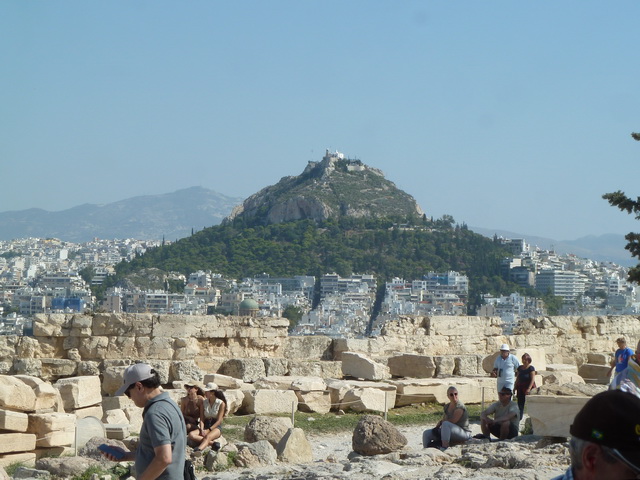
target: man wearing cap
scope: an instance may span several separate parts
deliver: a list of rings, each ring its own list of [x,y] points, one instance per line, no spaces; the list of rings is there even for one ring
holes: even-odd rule
[[[497,378],[497,389],[499,393],[504,387],[506,387],[513,391],[516,375],[516,371],[520,365],[518,360],[515,355],[510,354],[510,347],[506,344],[502,344],[500,348],[500,355],[495,359],[491,376]]]
[[[490,433],[502,440],[514,438],[518,435],[519,417],[519,409],[517,403],[512,400],[512,390],[507,387],[503,387],[498,393],[499,397],[499,401],[492,404],[481,413],[481,427],[482,433],[486,438],[490,438]],[[494,419],[488,416],[494,413]]]
[[[565,474],[554,478],[553,480],[623,480],[640,478],[640,398],[619,390],[609,390],[596,395],[589,400],[577,414],[570,428],[571,438],[569,444],[571,465]]]
[[[640,340],[636,347],[635,355],[631,356],[628,360],[627,367],[614,377],[610,385],[610,389],[617,390],[622,390],[640,396]]]
[[[135,452],[125,452],[124,461],[135,460],[136,480],[152,480],[156,478],[170,480],[182,480],[184,476],[184,471],[186,440],[186,428],[180,409],[167,393],[162,391],[158,373],[147,364],[138,363],[125,368],[123,386],[116,392],[116,396],[124,394],[133,400],[134,404],[143,409],[143,422],[140,432],[138,447]],[[112,455],[106,454],[108,459],[117,460]]]

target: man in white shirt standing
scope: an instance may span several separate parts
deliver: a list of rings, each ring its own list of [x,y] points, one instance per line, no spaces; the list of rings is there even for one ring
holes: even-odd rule
[[[519,361],[514,355],[510,354],[510,349],[508,344],[502,344],[500,348],[500,354],[494,362],[493,369],[490,376],[497,378],[497,391],[499,392],[506,387],[513,391],[514,387],[516,370],[520,365]]]

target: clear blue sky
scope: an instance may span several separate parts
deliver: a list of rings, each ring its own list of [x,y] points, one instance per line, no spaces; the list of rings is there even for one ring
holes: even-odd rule
[[[465,224],[565,240],[590,234],[621,233],[640,230],[640,223],[601,200],[601,194],[620,189],[634,197],[640,194],[640,145],[629,134],[640,129],[640,63],[637,52],[640,42],[640,2],[636,1],[379,1],[151,1],[4,1],[0,5],[0,211],[37,207],[55,211],[86,203],[106,203],[140,195],[167,193],[197,184],[230,196],[246,197],[286,176],[300,174],[309,160],[320,160],[328,147],[384,171],[387,178],[414,196],[427,215],[449,214]]]

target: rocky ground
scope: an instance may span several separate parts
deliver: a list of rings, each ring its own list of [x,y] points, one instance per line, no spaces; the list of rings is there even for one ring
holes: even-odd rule
[[[519,437],[516,441],[492,442],[472,440],[470,444],[452,447],[444,452],[434,449],[423,449],[422,444],[423,426],[398,427],[400,431],[407,439],[407,444],[402,451],[370,457],[361,456],[352,452],[351,443],[351,433],[316,436],[311,434],[307,437],[312,446],[314,457],[314,463],[297,465],[287,464],[248,469],[235,469],[218,473],[197,472],[200,479],[222,480],[241,479],[251,480],[274,479],[332,479],[361,478],[395,480],[409,480],[430,478],[451,480],[460,479],[504,479],[547,480],[563,472],[569,466],[567,443],[553,443],[548,439],[531,435]],[[472,434],[480,433],[479,424],[472,424]]]

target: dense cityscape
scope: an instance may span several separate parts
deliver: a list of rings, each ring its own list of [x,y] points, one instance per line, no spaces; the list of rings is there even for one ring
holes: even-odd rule
[[[305,335],[318,334],[341,337],[377,335],[385,323],[401,315],[466,315],[468,311],[469,278],[460,272],[425,272],[421,279],[394,278],[384,284],[384,292],[377,304],[378,284],[376,276],[366,273],[344,277],[330,271],[318,278],[303,275],[277,279],[266,274],[250,278],[232,279],[211,271],[198,271],[185,275],[177,273],[169,274],[170,279],[185,287],[178,292],[172,291],[165,280],[164,288],[114,287],[108,289],[99,303],[92,294],[91,285],[98,285],[115,272],[114,266],[159,245],[159,241],[123,240],[99,240],[83,243],[74,243],[53,239],[28,238],[0,242],[0,312],[2,316],[1,332],[5,334],[28,334],[31,320],[35,314],[95,311],[191,315],[226,314],[257,316],[282,316],[294,310],[297,318],[292,327],[292,334]],[[513,255],[502,262],[502,277],[525,289],[529,288],[563,299],[558,314],[605,315],[636,314],[640,309],[640,300],[637,287],[626,281],[627,269],[609,262],[600,262],[531,247],[524,239],[500,239]],[[520,319],[548,314],[547,307],[539,297],[514,292],[507,296],[482,295],[483,304],[477,311],[478,315],[502,317],[505,333],[510,332]]]

